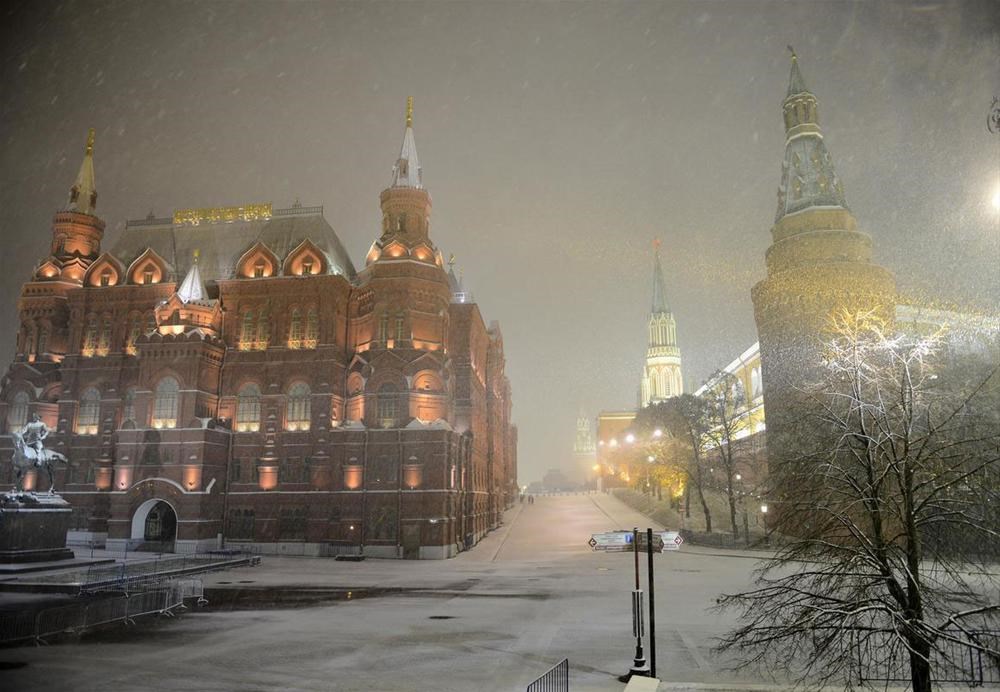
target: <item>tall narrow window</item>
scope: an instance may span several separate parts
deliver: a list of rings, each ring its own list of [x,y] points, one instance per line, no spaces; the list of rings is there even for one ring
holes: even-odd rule
[[[152,423],[153,428],[175,428],[177,423],[179,383],[176,379],[168,376],[162,379],[158,384],[155,390]]]
[[[156,331],[157,327],[156,319],[155,318],[155,314],[151,312],[152,313],[147,314],[145,321],[145,333],[149,334]]]
[[[304,344],[306,348],[316,348],[318,344],[318,336],[319,326],[317,308],[311,307],[308,312],[306,321],[305,336],[305,342]]]
[[[126,352],[130,355],[136,355],[137,351],[136,342],[142,334],[142,328],[141,319],[138,315],[131,317],[128,333],[126,339]]]
[[[147,284],[146,285],[154,283],[154,269],[148,265],[143,271],[143,284]]]
[[[106,287],[110,285],[112,273],[110,268],[106,268],[100,275],[100,287]]]
[[[112,335],[112,322],[110,317],[105,317],[102,322],[97,347],[97,355],[103,356],[109,354]]]
[[[243,313],[240,329],[239,342],[239,350],[251,350],[256,339],[255,325],[254,320],[254,313],[249,310]]]
[[[40,355],[47,353],[48,349],[49,328],[45,327],[41,327],[38,338],[37,349],[37,354]]]
[[[82,349],[82,353],[85,357],[89,357],[93,356],[97,348],[98,336],[98,321],[96,315],[89,315],[87,321],[85,329]]]
[[[132,387],[126,390],[123,402],[123,406],[122,421],[130,421],[135,422],[136,418],[135,409],[135,401],[136,389]]]
[[[265,274],[265,270],[266,266],[263,259],[259,259],[254,266],[253,274],[254,278],[263,278]]]
[[[269,314],[266,308],[260,311],[258,319],[257,330],[256,350],[266,350],[269,344],[271,328]]]
[[[261,393],[257,384],[247,384],[239,391],[237,399],[236,430],[241,432],[252,431],[256,432],[260,429],[261,409]]]
[[[309,429],[311,420],[311,390],[306,383],[298,382],[289,389],[286,412],[286,420],[285,429],[292,431]]]
[[[395,319],[395,340],[398,342],[404,340],[404,317],[403,313],[398,313]]]
[[[377,417],[378,425],[384,428],[389,428],[396,427],[397,423],[398,409],[397,405],[398,395],[396,387],[391,384],[384,384],[379,389],[377,397]]]
[[[380,317],[377,341],[378,341],[384,344],[388,338],[388,320],[389,318],[387,313],[383,312]]]
[[[303,347],[303,330],[302,315],[300,309],[296,307],[292,311],[290,319],[289,336],[288,346],[293,349],[297,349]]]
[[[27,422],[29,411],[29,407],[30,399],[27,393],[20,391],[15,394],[10,404],[7,421],[9,432],[19,432]]]
[[[96,435],[98,431],[100,412],[100,393],[96,388],[90,387],[85,390],[81,395],[79,411],[76,429],[77,434],[84,435]]]
[[[302,262],[302,274],[307,275],[313,274],[314,261],[311,256],[306,256]]]

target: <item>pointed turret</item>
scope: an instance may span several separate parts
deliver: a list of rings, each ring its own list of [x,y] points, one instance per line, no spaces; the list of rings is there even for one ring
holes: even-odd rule
[[[413,97],[408,97],[407,103],[406,124],[403,141],[399,156],[393,168],[391,187],[422,188],[422,176],[418,158],[412,126],[413,120]]]
[[[655,252],[653,286],[652,314],[669,312],[669,306],[667,301],[665,285],[660,260],[659,249],[661,244],[659,240],[654,242]]]
[[[186,276],[177,292],[178,298],[185,304],[195,301],[201,301],[207,299],[207,294],[200,272],[198,264],[199,251],[196,250],[194,254],[194,261]]]
[[[431,211],[431,198],[422,183],[422,174],[417,154],[413,130],[413,97],[408,97],[404,135],[399,155],[393,168],[392,177],[389,187],[382,191],[380,198],[383,215],[382,234],[378,242],[379,248],[385,248],[396,240],[407,254],[421,245],[426,245],[429,252],[420,252],[421,259],[432,260],[434,251],[428,237],[429,218]],[[391,257],[400,258],[400,249],[389,253]]]
[[[661,243],[658,239],[653,242],[654,250],[654,262],[652,307],[648,325],[648,347],[641,388],[641,405],[646,406],[683,393],[683,381],[681,369],[681,358],[676,336],[676,323],[668,305],[665,284],[659,251]]]
[[[95,131],[92,127],[88,133],[87,142],[84,157],[75,182],[70,190],[69,198],[66,210],[95,216],[97,195],[93,162],[93,152],[95,137]]]
[[[783,111],[786,134],[785,158],[782,167],[782,176],[778,194],[777,222],[786,215],[810,208],[831,208],[848,209],[841,182],[836,173],[819,126],[817,99],[806,87],[795,52],[789,47],[791,54],[791,68],[787,95],[783,103]]]

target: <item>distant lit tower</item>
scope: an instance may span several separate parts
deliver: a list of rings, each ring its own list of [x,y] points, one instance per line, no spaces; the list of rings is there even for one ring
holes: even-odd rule
[[[776,217],[771,232],[773,241],[766,253],[767,277],[752,288],[752,295],[759,338],[767,422],[769,455],[773,463],[793,449],[796,417],[805,409],[797,394],[821,361],[821,344],[831,312],[841,308],[856,310],[877,309],[888,322],[892,319],[896,293],[894,276],[886,269],[872,262],[872,237],[858,230],[820,129],[816,97],[806,88],[796,57],[792,51],[790,81],[783,107],[786,142]]]
[[[574,456],[578,458],[585,458],[592,459],[596,453],[596,448],[590,419],[585,414],[582,407],[577,419],[576,436],[574,447]]]
[[[641,407],[660,402],[683,393],[683,384],[680,349],[677,344],[676,323],[667,303],[665,287],[659,253],[660,241],[656,240],[654,246],[653,300],[648,326],[648,346],[640,392]]]

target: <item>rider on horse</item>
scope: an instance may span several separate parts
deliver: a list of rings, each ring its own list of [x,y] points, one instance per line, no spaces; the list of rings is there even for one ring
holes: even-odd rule
[[[21,432],[27,449],[29,447],[35,451],[35,458],[36,466],[44,459],[44,449],[43,440],[49,435],[50,429],[37,413],[33,413],[31,420],[24,425]]]

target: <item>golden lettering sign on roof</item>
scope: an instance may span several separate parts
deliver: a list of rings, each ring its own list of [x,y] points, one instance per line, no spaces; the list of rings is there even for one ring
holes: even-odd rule
[[[272,203],[258,203],[235,207],[199,208],[178,210],[174,212],[173,219],[174,224],[181,225],[193,225],[227,223],[238,221],[266,220],[272,217]]]

